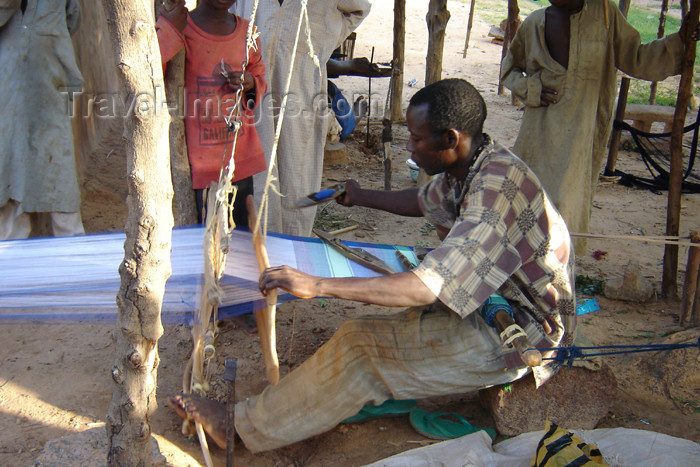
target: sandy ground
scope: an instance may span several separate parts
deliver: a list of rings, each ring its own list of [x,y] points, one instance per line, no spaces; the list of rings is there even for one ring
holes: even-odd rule
[[[29,465],[35,462],[46,441],[102,425],[111,398],[109,372],[114,359],[110,325],[1,325],[0,338],[0,465]],[[693,404],[700,400],[697,350],[678,356],[623,356],[606,359],[618,377],[619,387],[615,405],[599,426],[646,429],[700,441],[700,419]],[[406,418],[339,426],[330,432],[280,450],[254,455],[239,445],[236,452],[241,465],[363,465],[428,442],[411,428]],[[517,134],[522,111],[511,105],[509,95],[497,95],[497,77],[501,48],[487,37],[489,26],[476,17],[467,59],[462,58],[469,5],[452,1],[444,54],[443,77],[467,77],[483,94],[490,110],[485,130],[507,146],[512,144]],[[278,347],[283,375],[304,361],[349,317],[382,312],[381,308],[343,301],[317,299],[291,302],[280,307],[278,317]],[[645,304],[620,302],[598,297],[603,310],[581,317],[581,328],[595,345],[657,343],[677,336],[680,304],[657,299]],[[627,188],[613,183],[598,186],[591,230],[596,233],[623,235],[664,235],[667,194]],[[165,395],[180,392],[182,374],[191,349],[189,328],[168,325],[159,344],[159,407],[153,418],[153,431],[173,444],[166,451],[170,464],[188,465],[178,449],[202,460],[198,445],[180,436],[180,419],[165,405]],[[348,209],[331,205],[319,211],[322,228],[356,221],[368,226],[342,235],[343,239],[412,245],[436,246],[438,239],[422,219],[398,219],[360,209]],[[618,278],[631,258],[638,260],[640,273],[660,289],[663,245],[629,240],[591,239],[588,254],[578,259],[578,273],[601,279]],[[97,157],[92,177],[83,184],[83,214],[89,232],[121,230],[125,220],[123,162]],[[237,398],[259,392],[266,385],[258,338],[231,324],[225,324],[219,336],[217,355],[212,367],[213,396],[223,398],[227,390],[220,378],[225,357],[238,357]],[[350,138],[347,163],[326,168],[327,182],[355,177],[368,187],[383,188],[383,170],[377,144],[371,153],[359,150],[367,138],[362,127]],[[376,2],[372,13],[359,29],[355,56],[369,56],[373,46],[375,61],[388,62],[391,57],[391,2]],[[423,80],[427,34],[424,20],[428,1],[408,0],[405,84],[415,78],[419,87]],[[419,401],[423,408],[458,412],[477,426],[493,426],[493,421],[471,394],[460,394],[450,397]],[[393,190],[413,186],[405,162],[407,133],[403,125],[396,125],[392,147]],[[681,235],[700,227],[700,195],[683,195]],[[336,82],[353,97],[367,92],[367,80],[343,77]],[[637,155],[622,152],[618,167],[641,174],[644,168]],[[388,79],[373,79],[373,100],[383,106]],[[680,248],[679,285],[683,282],[687,249]],[[222,466],[226,454],[214,447],[215,462]],[[598,261],[590,255],[596,249],[607,253]],[[405,102],[416,89],[404,85]],[[380,127],[371,127],[372,140],[379,138]]]

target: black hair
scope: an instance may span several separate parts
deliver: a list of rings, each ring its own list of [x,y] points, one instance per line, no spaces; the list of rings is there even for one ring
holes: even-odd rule
[[[483,132],[483,124],[486,118],[486,105],[480,93],[468,82],[462,79],[452,78],[435,82],[423,88],[411,97],[409,105],[414,106],[428,104],[428,123],[436,135],[444,132],[453,128],[463,132],[472,137],[479,135]]]

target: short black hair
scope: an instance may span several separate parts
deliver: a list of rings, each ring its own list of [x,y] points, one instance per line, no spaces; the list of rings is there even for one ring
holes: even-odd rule
[[[483,124],[486,118],[486,105],[480,93],[466,80],[455,78],[437,81],[423,88],[411,97],[409,105],[414,106],[428,103],[428,123],[437,135],[453,128],[463,132],[472,137],[482,134]]]

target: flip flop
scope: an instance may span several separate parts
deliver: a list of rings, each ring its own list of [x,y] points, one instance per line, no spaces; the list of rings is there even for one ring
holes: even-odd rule
[[[446,412],[439,412],[433,413],[418,409],[415,409],[410,412],[409,417],[410,422],[414,429],[420,434],[431,439],[444,440],[457,438],[483,430],[493,439],[496,435],[495,431],[489,428],[480,428],[472,426],[469,422],[458,414]]]
[[[414,400],[399,400],[389,399],[380,405],[369,404],[364,407],[355,415],[342,421],[341,423],[353,423],[362,422],[379,418],[394,417],[409,413],[417,407],[417,402]]]

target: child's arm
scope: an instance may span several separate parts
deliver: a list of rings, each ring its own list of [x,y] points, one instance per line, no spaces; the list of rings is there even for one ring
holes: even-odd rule
[[[183,32],[187,22],[187,8],[185,7],[184,0],[181,0],[172,10],[168,11],[161,7],[161,14],[156,24],[157,33],[163,66],[179,52],[185,44]]]

